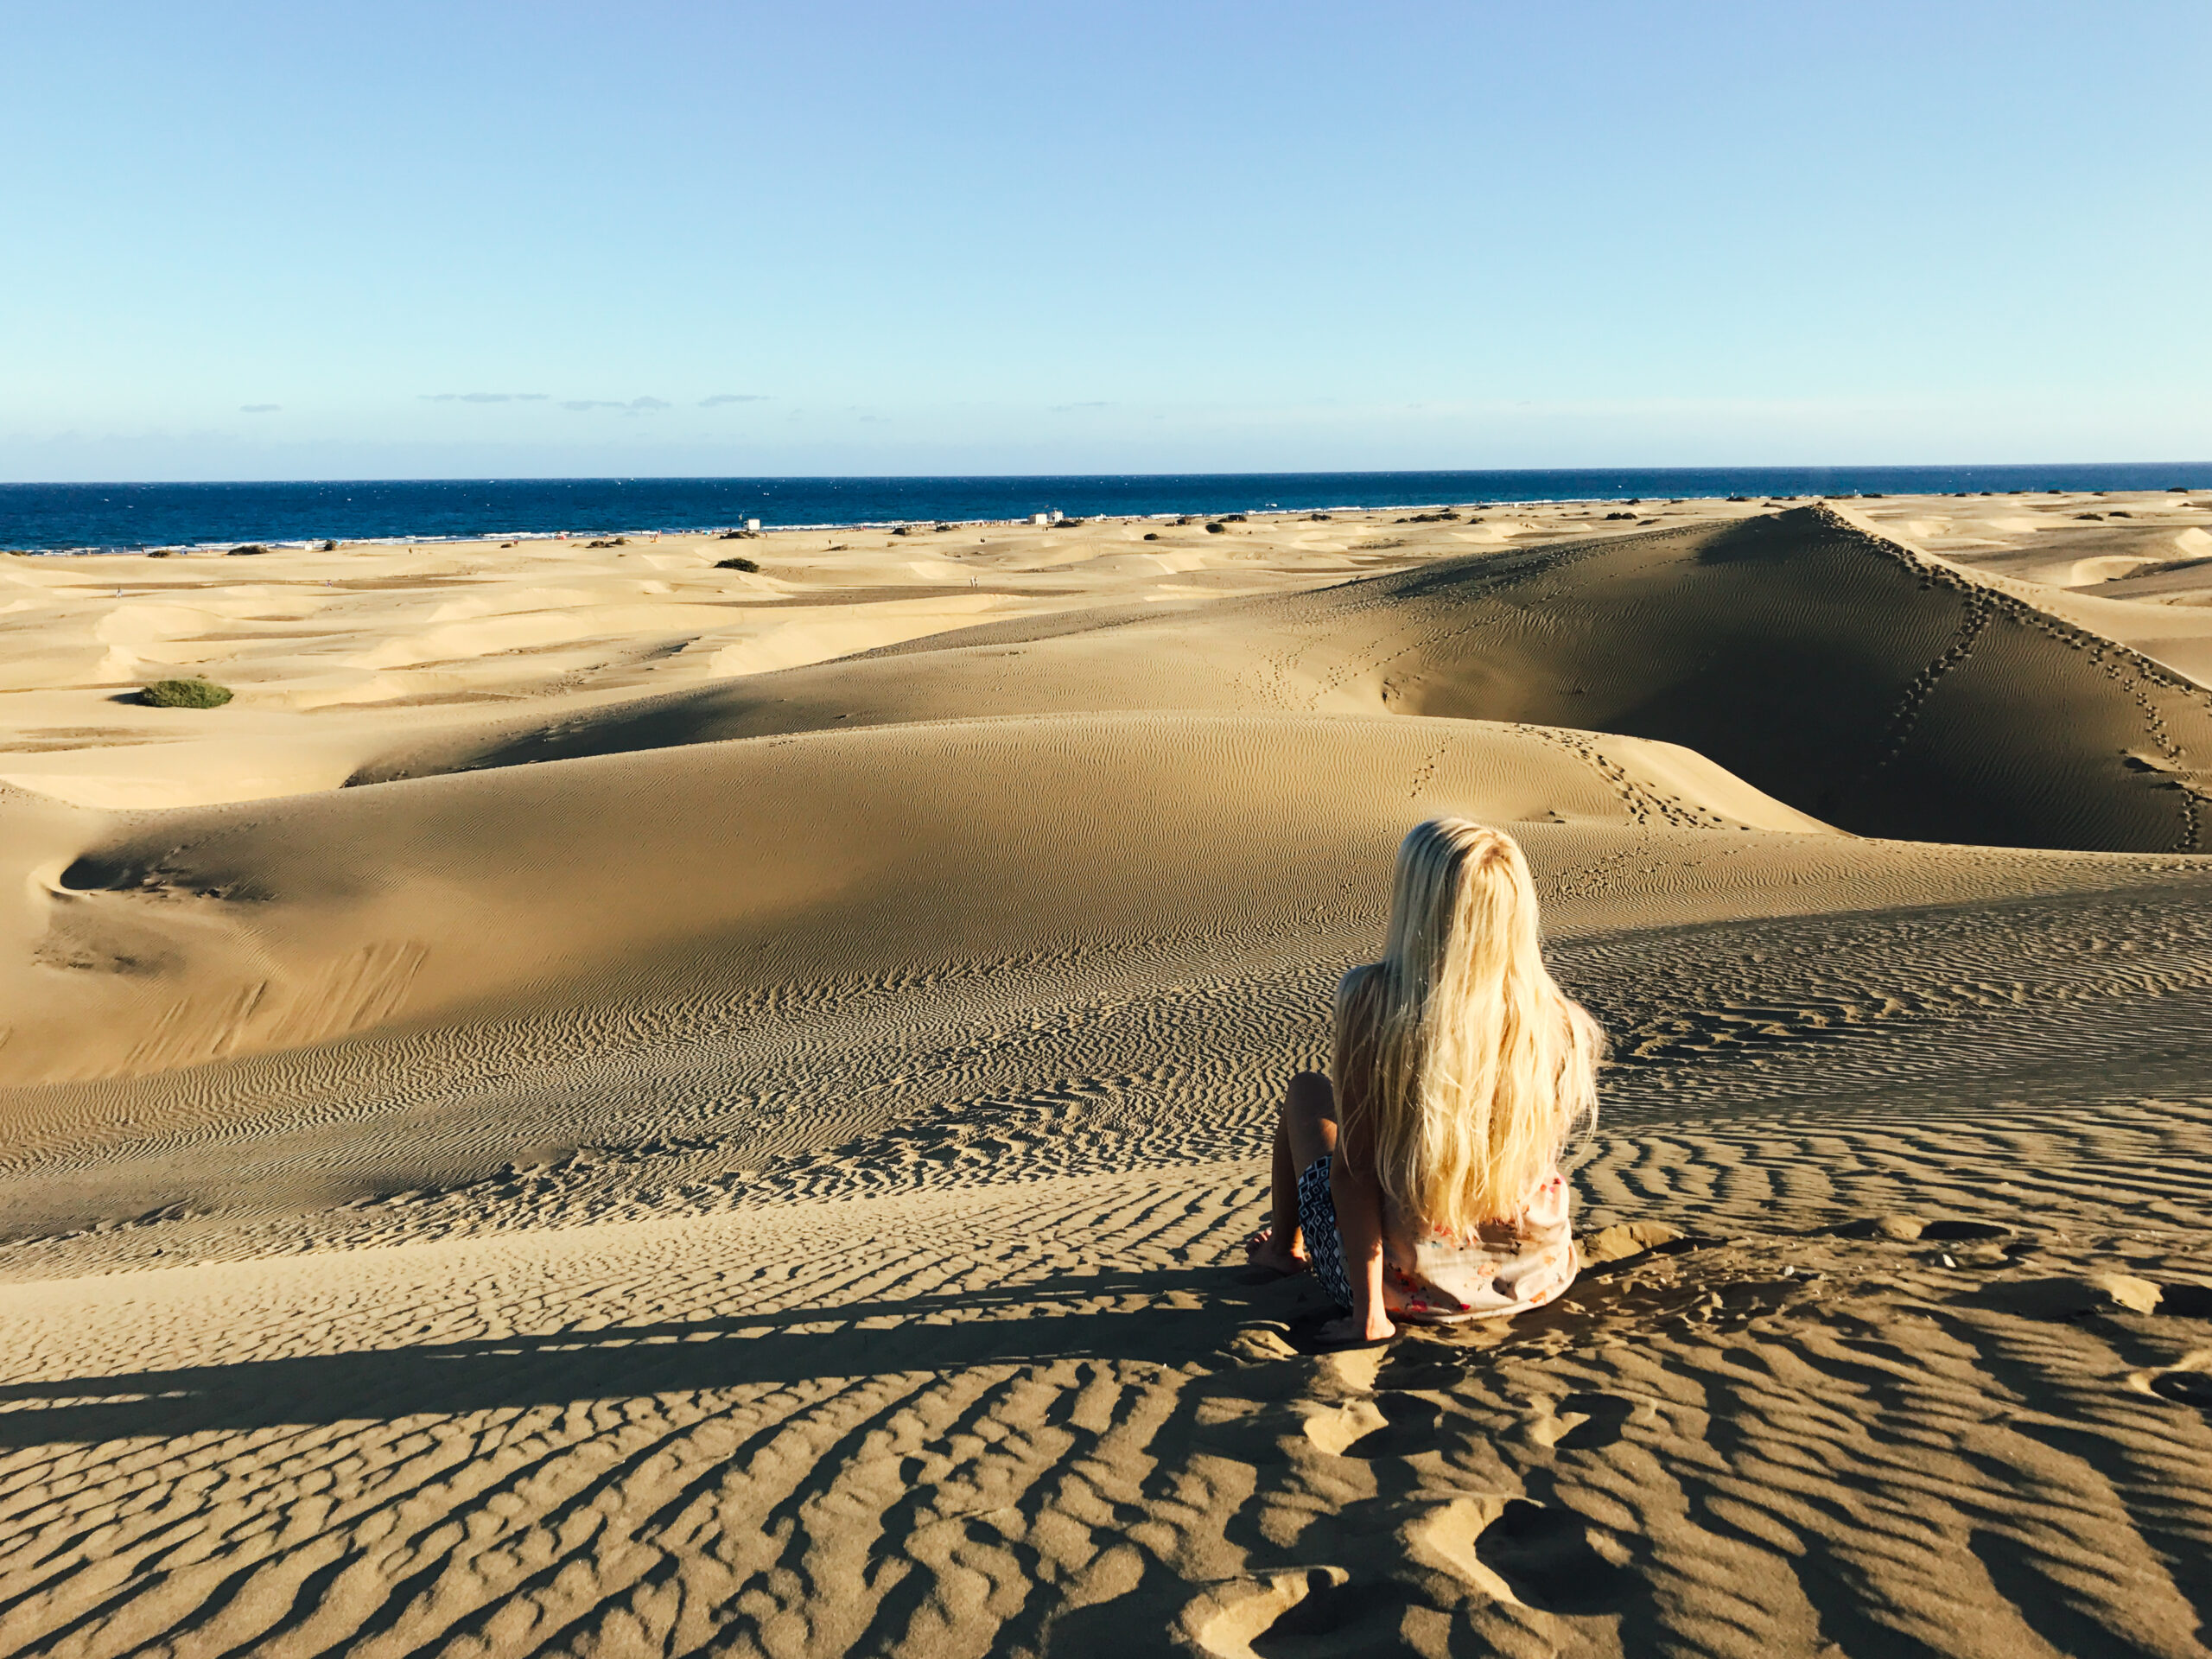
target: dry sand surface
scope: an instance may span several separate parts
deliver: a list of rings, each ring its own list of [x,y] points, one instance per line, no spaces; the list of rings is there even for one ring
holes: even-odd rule
[[[2193,1655],[2212,1626],[2212,500],[2152,493],[1581,505],[934,529],[0,561],[0,1655],[1210,1654]],[[1539,869],[1559,973],[1614,1034],[1600,1133],[1574,1157],[1586,1273],[1567,1300],[1510,1325],[1321,1356],[1311,1283],[1249,1281],[1237,1245],[1262,1215],[1265,1133],[1286,1075],[1322,1056],[1332,982],[1376,948],[1391,846],[1413,821],[1449,810],[1510,826]],[[139,707],[135,686],[188,672],[237,690],[217,710]]]

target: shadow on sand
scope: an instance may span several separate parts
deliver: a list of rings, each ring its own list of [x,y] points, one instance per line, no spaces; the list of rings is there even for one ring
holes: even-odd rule
[[[1243,1283],[1232,1270],[1211,1267],[1052,1278],[997,1290],[314,1356],[0,1385],[0,1446],[14,1447],[451,1413],[837,1377],[1093,1359],[1180,1365],[1217,1352],[1239,1323],[1283,1300],[1278,1287]]]

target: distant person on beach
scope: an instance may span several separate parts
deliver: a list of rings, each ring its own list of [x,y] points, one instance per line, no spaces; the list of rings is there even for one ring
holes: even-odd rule
[[[1535,888],[1521,848],[1505,833],[1448,817],[1418,825],[1399,848],[1384,956],[1345,975],[1336,998],[1332,1078],[1308,1071],[1292,1077],[1274,1135],[1271,1226],[1248,1243],[1251,1262],[1287,1274],[1309,1270],[1347,1315],[1323,1331],[1331,1344],[1377,1343],[1396,1334],[1395,1319],[1436,1323],[1510,1316],[1556,1298],[1574,1279],[1577,1265],[1560,1155],[1570,1135],[1595,1122],[1595,1075],[1605,1040],[1593,1018],[1562,992],[1543,963]]]

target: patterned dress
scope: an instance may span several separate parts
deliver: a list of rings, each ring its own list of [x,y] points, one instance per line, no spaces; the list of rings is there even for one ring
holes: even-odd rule
[[[1554,1299],[1572,1284],[1580,1268],[1570,1223],[1568,1187],[1556,1167],[1536,1186],[1521,1216],[1512,1222],[1486,1223],[1460,1239],[1409,1222],[1389,1209],[1384,1216],[1383,1292],[1387,1310],[1415,1323],[1449,1323],[1510,1316]],[[1332,1300],[1349,1311],[1354,1305],[1329,1182],[1332,1157],[1325,1154],[1302,1171],[1298,1185],[1301,1229],[1315,1275]]]

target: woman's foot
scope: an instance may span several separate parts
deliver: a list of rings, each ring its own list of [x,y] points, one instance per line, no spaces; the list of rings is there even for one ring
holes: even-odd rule
[[[1300,1242],[1295,1237],[1287,1248],[1277,1243],[1273,1230],[1266,1229],[1254,1235],[1246,1243],[1248,1260],[1251,1264],[1285,1275],[1293,1275],[1307,1271],[1310,1264]]]

